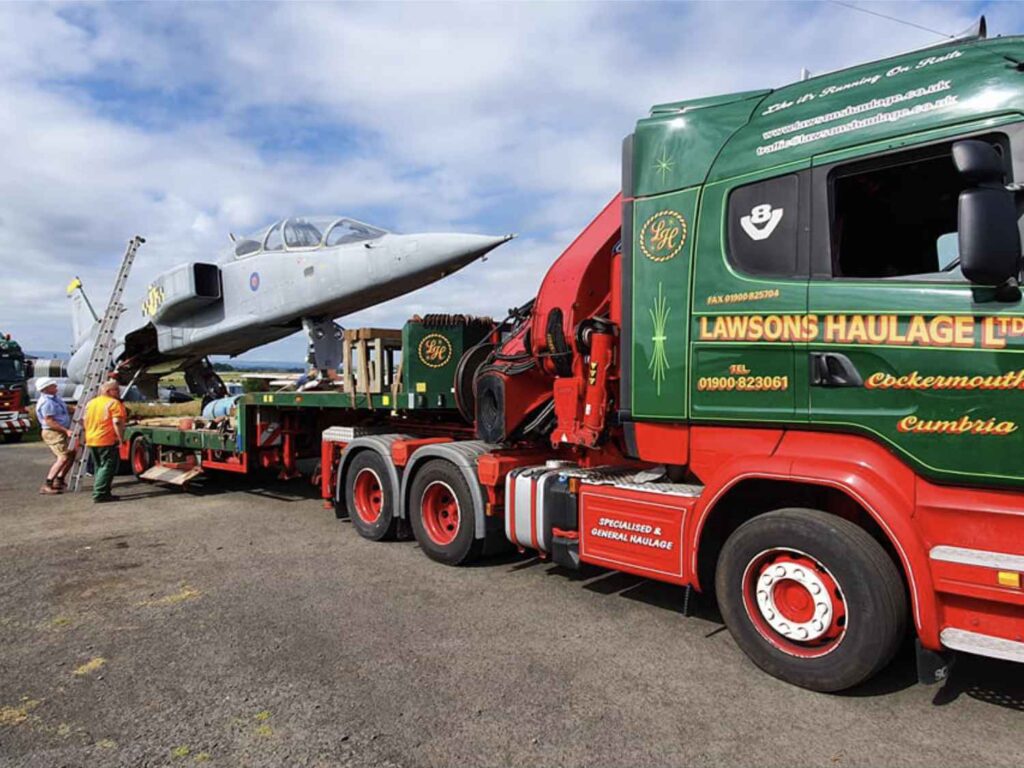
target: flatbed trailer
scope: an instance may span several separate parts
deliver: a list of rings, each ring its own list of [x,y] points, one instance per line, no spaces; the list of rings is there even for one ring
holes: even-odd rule
[[[332,427],[346,427],[347,434],[358,435],[399,429],[419,435],[472,436],[472,427],[458,411],[453,398],[452,376],[462,352],[495,332],[496,326],[489,318],[441,315],[412,319],[401,332],[388,329],[361,329],[345,332],[354,340],[346,354],[349,364],[343,376],[344,390],[254,392],[231,399],[232,415],[214,419],[182,418],[177,426],[138,423],[128,426],[120,455],[140,477],[156,465],[195,477],[195,470],[216,470],[243,474],[256,469],[275,469],[284,479],[298,476],[299,461],[321,458],[321,433]],[[159,477],[167,482],[179,479],[174,474],[164,472]],[[402,353],[401,363],[395,363],[394,355]]]
[[[768,90],[656,105],[623,144],[623,189],[550,267],[535,298],[499,324],[461,318],[414,319],[403,328],[400,375],[392,364],[364,357],[345,393],[255,393],[238,400],[236,417],[211,430],[130,427],[123,452],[143,474],[150,463],[237,472],[271,469],[292,478],[303,460],[319,461],[321,494],[365,539],[384,540],[410,530],[427,557],[456,566],[510,544],[572,569],[588,563],[712,593],[738,646],[766,672],[803,687],[831,692],[863,683],[889,662],[909,632],[917,638],[919,679],[941,681],[957,651],[1024,663],[1024,433],[1019,422],[1024,338],[1021,261],[1024,194],[1024,39],[963,40]]]

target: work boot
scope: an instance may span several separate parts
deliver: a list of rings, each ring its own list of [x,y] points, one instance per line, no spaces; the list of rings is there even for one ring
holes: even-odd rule
[[[60,490],[56,489],[50,485],[45,483],[39,488],[39,493],[43,495],[56,495],[60,493]]]
[[[115,502],[120,500],[120,497],[111,494],[107,494],[102,496],[96,497],[93,498],[93,503],[100,503]]]

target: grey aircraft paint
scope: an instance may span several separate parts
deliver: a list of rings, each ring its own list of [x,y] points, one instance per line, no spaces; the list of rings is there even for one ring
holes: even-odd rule
[[[282,220],[251,236],[235,240],[232,250],[215,263],[189,262],[162,273],[150,283],[143,298],[127,303],[117,328],[118,345],[115,356],[125,370],[154,380],[159,374],[196,365],[212,354],[235,355],[290,335],[306,325],[321,328],[338,318],[416,290],[455,272],[513,237],[450,233],[394,234],[345,217],[308,217]],[[71,380],[81,383],[99,325],[78,281],[71,293],[74,341],[67,372]]]

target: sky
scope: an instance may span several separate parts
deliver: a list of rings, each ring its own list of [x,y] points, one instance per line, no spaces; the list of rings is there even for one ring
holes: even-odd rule
[[[351,216],[397,232],[452,231],[518,235],[517,239],[447,280],[341,320],[345,326],[397,327],[416,312],[461,312],[498,317],[533,296],[547,267],[619,189],[621,141],[653,104],[741,90],[777,87],[798,79],[802,68],[821,73],[941,42],[939,33],[960,33],[985,13],[990,36],[1024,33],[1024,3],[639,3],[176,3],[56,4],[0,2],[0,258],[0,332],[11,332],[27,349],[62,353],[71,344],[67,282],[79,275],[95,305],[104,306],[127,241],[136,233],[145,236],[125,296],[131,301],[156,274],[185,261],[212,261],[229,245],[228,234],[251,232],[285,216],[324,213]],[[307,342],[297,335],[245,354],[247,360],[303,360]],[[850,8],[848,4],[909,22],[902,24]]]

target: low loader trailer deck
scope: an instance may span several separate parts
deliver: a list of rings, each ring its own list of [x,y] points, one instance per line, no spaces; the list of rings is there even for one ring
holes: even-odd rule
[[[143,477],[154,467],[249,472],[261,467],[294,477],[302,461],[319,462],[322,496],[366,538],[377,542],[411,532],[427,556],[447,565],[463,565],[502,546],[517,546],[572,569],[584,562],[712,593],[736,642],[761,669],[792,683],[820,691],[837,691],[866,681],[888,663],[908,633],[916,637],[920,679],[941,681],[956,651],[1024,663],[1024,430],[1020,429],[1024,366],[1024,306],[1020,289],[1024,157],[1024,39],[958,41],[767,90],[657,105],[624,142],[622,190],[551,266],[534,299],[499,323],[457,316],[416,317],[398,332],[355,333],[344,391],[249,393],[211,429],[129,428],[122,453]]]

